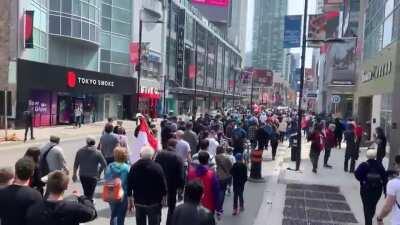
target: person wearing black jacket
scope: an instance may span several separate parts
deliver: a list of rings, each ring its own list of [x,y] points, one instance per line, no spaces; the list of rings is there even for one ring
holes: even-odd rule
[[[27,110],[23,112],[24,120],[25,129],[24,142],[28,141],[27,140],[27,136],[29,128],[30,130],[31,141],[35,139],[33,133],[33,121],[34,117],[33,112],[32,110],[28,108]]]
[[[132,166],[128,175],[128,190],[127,196],[129,197],[128,206],[128,210],[132,211],[134,206],[136,209],[136,225],[147,225],[146,221],[148,220],[148,225],[159,225],[161,221],[161,210],[162,206],[161,204],[163,199],[167,193],[166,179],[162,168],[159,164],[153,161],[154,151],[152,147],[146,146],[141,149],[140,154],[141,159],[139,160]]]
[[[352,173],[354,172],[356,160],[358,159],[359,155],[359,153],[356,144],[356,138],[353,124],[348,124],[348,128],[347,129],[344,133],[344,135],[346,143],[345,160],[344,163],[344,171],[347,172],[349,168],[348,169],[348,164],[349,160],[351,161],[350,164],[350,171],[348,172]]]
[[[37,147],[30,147],[25,153],[24,157],[27,157],[32,159],[35,164],[35,167],[33,176],[31,178],[30,187],[34,188],[35,189],[43,195],[45,183],[41,181],[41,179],[39,167],[40,149]]]
[[[233,215],[238,215],[240,210],[240,211],[244,211],[244,199],[243,195],[245,184],[247,181],[248,176],[247,173],[247,166],[244,164],[243,159],[243,155],[239,153],[240,154],[236,154],[236,161],[230,171],[231,174],[233,179],[233,190],[234,194],[233,205]],[[238,208],[238,201],[239,199],[240,209]]]
[[[203,189],[202,185],[198,182],[191,182],[185,187],[184,203],[176,208],[172,217],[172,224],[177,225],[186,225],[190,224],[193,225],[215,225],[216,223],[213,214],[207,209],[201,206],[200,202],[203,195]]]
[[[269,136],[266,130],[265,125],[266,127],[265,123],[262,123],[260,127],[258,128],[257,133],[257,137],[259,151],[260,150],[268,149]]]
[[[64,193],[68,186],[69,180],[67,175],[60,171],[56,171],[49,174],[48,178],[47,189],[49,193],[49,197],[47,199],[33,205],[28,210],[26,216],[27,225],[76,225],[94,220],[97,216],[96,210],[91,200],[84,196],[78,197],[76,201],[68,201],[63,198]]]
[[[175,147],[176,149],[177,140],[172,138],[168,140],[167,149],[164,150],[157,154],[155,160],[162,168],[166,178],[168,192],[167,197],[168,212],[167,221],[166,225],[172,225],[172,216],[176,206],[176,198],[178,189],[183,189],[185,180],[184,177],[184,166],[183,161],[179,155],[176,152]]]
[[[383,191],[385,194],[385,188],[387,181],[387,174],[381,162],[375,159],[377,156],[377,150],[368,150],[366,155],[368,160],[360,164],[356,170],[355,175],[356,179],[360,182],[360,193],[363,205],[364,211],[365,221],[365,225],[373,225],[372,221],[376,211],[376,207],[379,200]]]
[[[380,161],[381,163],[386,154],[386,151],[387,139],[384,132],[383,128],[379,127],[378,127],[375,129],[376,133],[376,137],[375,141],[377,145],[377,155],[376,160]]]

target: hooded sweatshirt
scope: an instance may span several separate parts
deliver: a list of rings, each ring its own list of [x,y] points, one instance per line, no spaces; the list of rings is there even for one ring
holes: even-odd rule
[[[111,180],[111,179],[119,177],[121,180],[124,191],[124,193],[127,193],[128,185],[128,175],[130,168],[130,166],[126,163],[113,162],[107,166],[107,168],[105,172],[105,180]]]
[[[190,167],[188,175],[188,180],[191,181],[199,181],[203,186],[204,190],[204,194],[202,199],[201,200],[202,205],[206,208],[213,212],[220,209],[217,209],[220,189],[217,177],[214,171],[203,165],[196,165],[198,166],[194,166]]]

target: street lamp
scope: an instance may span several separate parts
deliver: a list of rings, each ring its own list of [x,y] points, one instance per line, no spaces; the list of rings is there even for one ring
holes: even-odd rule
[[[138,74],[137,79],[137,96],[136,108],[138,113],[139,111],[139,103],[140,97],[139,97],[141,89],[140,85],[141,79],[141,60],[142,42],[142,31],[143,23],[145,23],[160,24],[164,22],[159,20],[157,21],[143,21],[140,17],[139,22],[139,38],[138,57],[138,63],[135,69],[136,69]]]

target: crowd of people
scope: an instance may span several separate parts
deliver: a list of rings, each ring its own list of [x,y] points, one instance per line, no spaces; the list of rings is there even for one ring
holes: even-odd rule
[[[397,180],[392,180],[388,183],[389,177],[382,164],[386,150],[386,138],[382,128],[376,128],[375,139],[377,151],[371,150],[367,152],[368,161],[361,163],[356,169],[356,165],[364,132],[362,126],[351,120],[346,121],[308,114],[304,116],[299,125],[297,110],[266,110],[255,113],[235,110],[225,114],[221,113],[213,117],[209,114],[201,115],[195,120],[185,121],[181,118],[164,116],[160,124],[160,135],[156,124],[141,115],[140,124],[134,132],[137,141],[140,132],[146,127],[146,133],[159,140],[159,148],[148,144],[138,149],[129,144],[127,133],[121,121],[114,122],[110,119],[105,126],[98,144],[93,137],[86,137],[86,145],[77,151],[73,166],[72,181],[82,183],[83,195],[74,190],[72,198],[63,199],[69,185],[69,170],[60,144],[60,138],[52,135],[48,143],[41,148],[30,147],[22,158],[17,161],[13,170],[8,168],[0,168],[0,201],[11,204],[0,204],[1,225],[77,224],[94,220],[97,216],[94,200],[94,195],[97,185],[102,184],[102,199],[110,205],[110,225],[124,225],[127,213],[135,213],[136,225],[159,225],[161,221],[161,211],[163,206],[168,207],[166,225],[182,225],[187,224],[212,225],[223,216],[225,197],[233,195],[232,215],[237,216],[245,210],[245,186],[248,179],[249,159],[257,155],[262,159],[263,152],[271,149],[271,159],[276,160],[278,144],[296,136],[300,125],[306,138],[311,143],[310,157],[313,168],[312,172],[317,173],[319,159],[321,152],[325,150],[323,162],[326,169],[332,168],[329,161],[332,148],[341,148],[343,137],[346,144],[344,163],[344,171],[354,173],[361,185],[360,191],[364,208],[366,224],[372,224],[377,204],[383,192],[388,195],[385,206],[378,218],[378,222],[387,215],[389,207],[394,207],[400,186]],[[131,157],[131,152],[140,152],[138,160]],[[261,178],[261,172],[259,168],[256,174],[256,178]],[[400,167],[400,156],[396,160]],[[252,163],[251,173],[255,170]]]

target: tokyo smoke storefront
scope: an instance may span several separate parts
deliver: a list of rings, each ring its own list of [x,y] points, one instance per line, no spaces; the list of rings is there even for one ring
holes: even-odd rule
[[[74,122],[74,109],[78,107],[83,111],[82,122],[89,123],[97,121],[101,121],[109,117],[116,119],[132,119],[135,111],[136,79],[127,77],[120,76],[53,65],[23,60],[18,60],[17,69],[17,124],[23,123],[23,112],[29,108],[34,112],[34,126],[50,126],[60,124],[70,124]]]

